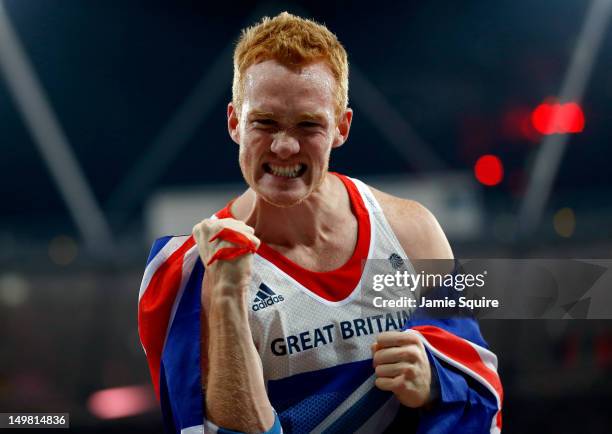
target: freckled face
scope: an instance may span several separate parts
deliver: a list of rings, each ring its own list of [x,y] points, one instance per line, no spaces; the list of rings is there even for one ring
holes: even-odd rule
[[[322,63],[314,63],[292,71],[272,59],[249,67],[245,74],[243,103],[232,138],[240,144],[239,163],[245,180],[258,195],[273,205],[287,207],[300,203],[319,187],[327,173],[331,149],[342,144],[343,140],[339,133],[335,111],[334,89],[336,85],[335,80],[328,68]]]

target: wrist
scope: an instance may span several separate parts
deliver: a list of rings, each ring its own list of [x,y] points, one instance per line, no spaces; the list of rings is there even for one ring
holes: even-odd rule
[[[248,292],[249,282],[235,282],[222,280],[217,282],[211,287],[211,294],[213,298],[217,299],[226,299],[224,298],[235,299],[233,300],[244,298]]]
[[[237,296],[235,292],[230,294],[224,294],[220,293],[210,299],[210,304],[209,327],[214,328],[222,328],[233,327],[234,324],[238,324],[242,327],[245,322],[248,322],[248,306],[246,293],[242,296]]]
[[[246,293],[239,294],[234,291],[227,292],[220,292],[211,297],[210,305],[211,313],[216,312],[221,312],[227,314],[233,312],[237,312],[237,309],[247,312],[247,300]]]

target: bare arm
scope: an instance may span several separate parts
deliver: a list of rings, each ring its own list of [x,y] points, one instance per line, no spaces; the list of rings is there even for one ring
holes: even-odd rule
[[[271,428],[275,419],[274,414],[266,393],[261,361],[253,342],[248,320],[248,305],[246,297],[251,274],[252,255],[248,254],[229,261],[219,260],[207,267],[202,292],[202,322],[203,385],[205,389],[207,418],[215,424],[223,428],[243,432],[264,432]],[[243,223],[233,219],[205,220],[193,229],[203,262],[207,263],[214,253],[220,249],[232,245],[222,241],[209,243],[210,238],[225,226],[242,233],[258,243],[251,229]]]
[[[223,291],[233,291],[233,288],[219,289],[219,294],[211,301],[209,322],[209,346],[208,350],[209,364],[209,373],[206,392],[207,414],[212,422],[224,428],[246,432],[266,432],[274,423],[274,416],[265,389],[261,361],[254,345],[248,323],[247,303],[244,296],[239,302],[234,296],[223,295]]]
[[[414,260],[429,259],[453,259],[453,252],[443,231],[433,214],[421,204],[415,201],[395,197],[372,188],[373,193],[383,209],[385,215],[404,250],[410,259]]]

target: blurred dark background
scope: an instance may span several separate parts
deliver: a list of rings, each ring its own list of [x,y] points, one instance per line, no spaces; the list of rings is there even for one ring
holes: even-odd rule
[[[51,0],[0,0],[0,297],[0,412],[23,411],[71,412],[73,432],[161,432],[161,424],[136,326],[137,295],[150,241],[169,232],[186,233],[197,219],[206,217],[242,187],[236,147],[226,133],[225,110],[231,95],[231,53],[240,29],[264,16],[285,10],[324,22],[346,46],[351,66],[350,104],[356,112],[348,144],[333,152],[330,169],[353,176],[405,197],[415,197],[433,210],[446,231],[457,257],[611,258],[612,252],[612,133],[612,36],[609,0],[373,2],[254,2]],[[610,320],[482,321],[483,332],[500,359],[500,371],[505,388],[504,432],[608,432],[612,423],[612,331]],[[547,134],[537,107],[578,103],[571,134]],[[494,157],[504,168],[475,164],[485,154]]]

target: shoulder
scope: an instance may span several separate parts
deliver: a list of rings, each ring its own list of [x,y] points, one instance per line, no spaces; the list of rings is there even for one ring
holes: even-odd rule
[[[434,215],[425,207],[418,202],[413,200],[399,198],[369,187],[382,208],[386,218],[407,255],[412,259],[453,259],[453,253],[448,241],[442,229]]]

